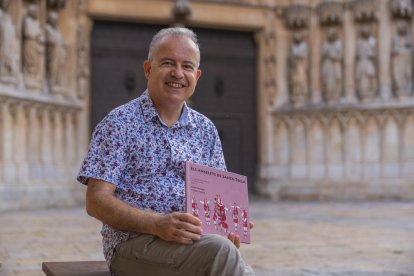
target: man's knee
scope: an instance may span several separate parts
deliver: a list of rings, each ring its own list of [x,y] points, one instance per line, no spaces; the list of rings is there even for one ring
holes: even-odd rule
[[[202,243],[201,247],[203,251],[213,258],[220,254],[231,258],[233,257],[237,257],[239,253],[238,250],[234,244],[228,239],[222,236],[213,234],[209,234],[211,235],[207,235],[203,236],[201,241]]]
[[[245,263],[241,256],[239,251],[233,243],[228,239],[224,237],[217,235],[205,235],[202,239],[206,249],[204,255],[209,261],[208,266],[207,275],[250,275],[254,275],[254,273],[250,266]]]

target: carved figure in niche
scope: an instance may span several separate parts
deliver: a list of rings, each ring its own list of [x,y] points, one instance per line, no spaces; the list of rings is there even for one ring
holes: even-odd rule
[[[37,5],[33,3],[29,5],[28,9],[28,13],[24,20],[23,27],[23,69],[25,80],[26,87],[31,88],[41,88],[42,84],[44,69],[43,71],[44,59],[44,50],[45,38],[38,19],[38,9]]]
[[[377,51],[376,40],[371,31],[370,26],[366,25],[363,25],[360,30],[360,34],[357,40],[356,54],[357,58],[356,67],[356,81],[357,89],[359,94],[363,100],[370,99],[374,98],[376,94],[377,88],[377,80],[376,63]]]
[[[343,58],[342,45],[340,40],[338,37],[337,32],[335,28],[329,28],[326,33],[326,39],[322,46],[322,86],[325,97],[325,99],[329,102],[337,101],[340,98],[342,89],[342,56]]]
[[[411,38],[409,34],[407,22],[403,21],[399,21],[397,24],[397,31],[393,38],[392,43],[392,78],[394,86],[395,91],[398,97],[404,96],[408,96],[411,92],[412,82],[412,47]]]
[[[57,28],[58,18],[58,14],[54,11],[49,11],[47,19],[46,31],[47,67],[46,65],[49,85],[51,92],[56,93],[61,93],[63,85],[62,81],[65,73],[66,51],[66,47],[61,34]]]
[[[10,3],[10,0],[0,0],[0,78],[2,82],[7,83],[16,83],[16,75],[18,68],[18,59],[17,50],[18,48],[15,27],[10,16],[7,12],[8,7]]]
[[[289,73],[290,77],[290,83],[291,99],[294,104],[301,104],[305,102],[307,98],[308,94],[308,80],[307,71],[308,49],[308,45],[304,40],[300,32],[296,32],[293,37],[293,40],[290,49],[289,61],[290,69]]]

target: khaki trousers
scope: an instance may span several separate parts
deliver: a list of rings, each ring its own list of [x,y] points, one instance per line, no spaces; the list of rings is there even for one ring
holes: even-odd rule
[[[117,246],[115,253],[112,260],[111,269],[116,276],[136,276],[140,275],[161,276],[174,276],[183,275],[188,276],[202,276],[206,275],[219,276],[235,276],[254,275],[252,268],[243,260],[238,249],[227,238],[217,235],[203,235],[199,241],[195,241],[192,245],[184,245],[163,240],[155,236],[141,234],[140,236],[131,239]]]

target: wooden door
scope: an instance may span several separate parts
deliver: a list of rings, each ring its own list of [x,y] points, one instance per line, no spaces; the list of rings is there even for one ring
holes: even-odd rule
[[[203,72],[198,84],[194,95],[190,101],[190,106],[212,119],[218,129],[222,142],[228,170],[242,174],[247,175],[250,188],[254,187],[256,164],[256,146],[257,142],[256,117],[256,49],[252,33],[205,29],[194,29],[199,38],[201,53],[201,68]],[[91,63],[91,129],[112,109],[140,95],[146,88],[146,81],[142,67],[143,63],[147,56],[149,43],[152,37],[162,26],[131,23],[103,21],[95,21],[92,34]]]

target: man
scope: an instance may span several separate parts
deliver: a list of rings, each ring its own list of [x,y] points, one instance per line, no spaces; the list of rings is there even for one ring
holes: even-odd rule
[[[240,246],[240,237],[232,233],[227,239],[217,235],[201,235],[202,227],[199,219],[190,214],[184,213],[184,162],[188,160],[196,163],[226,170],[220,141],[216,129],[210,120],[186,106],[185,102],[194,92],[197,81],[201,75],[199,68],[200,54],[196,36],[191,30],[184,28],[169,28],[162,30],[154,36],[149,48],[148,60],[144,62],[144,69],[147,80],[147,90],[138,98],[112,111],[99,123],[94,132],[88,153],[79,173],[78,180],[88,185],[86,199],[87,212],[103,222],[102,232],[105,257],[112,272],[118,275],[254,275],[251,267],[244,262],[237,248]]]

